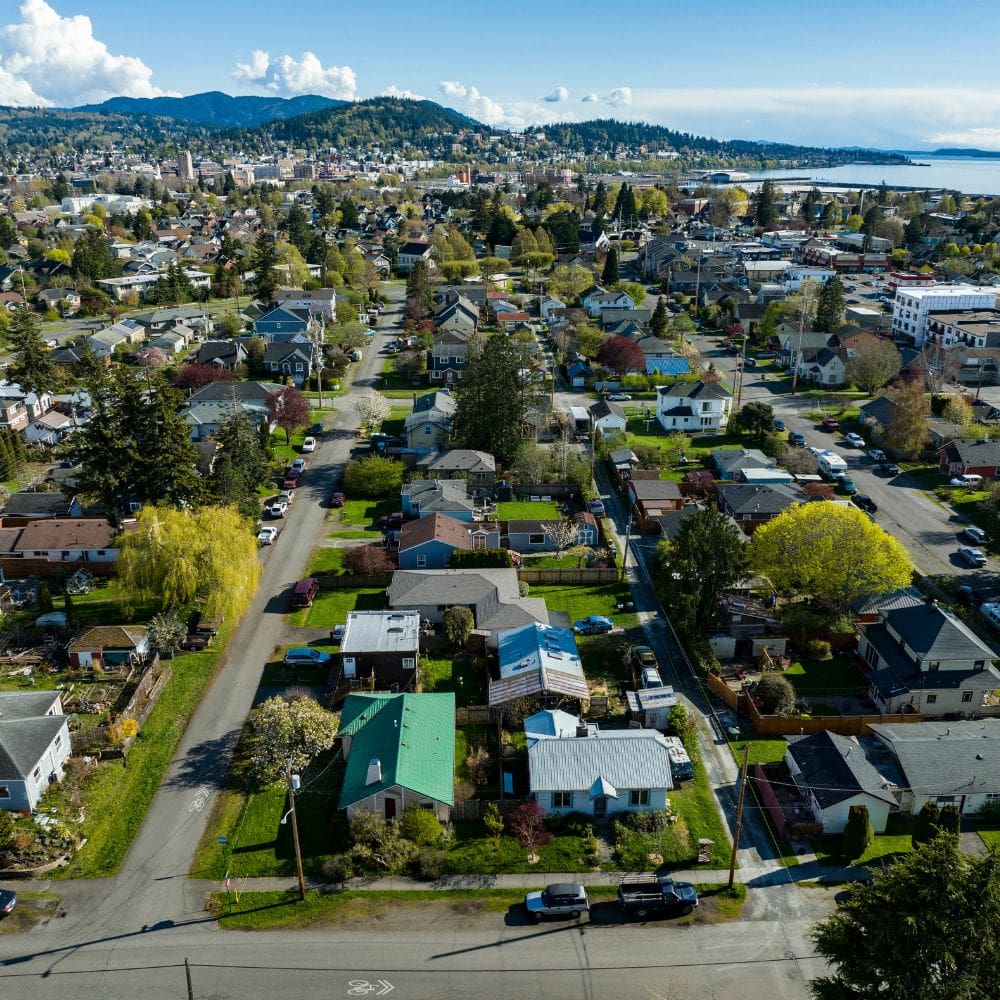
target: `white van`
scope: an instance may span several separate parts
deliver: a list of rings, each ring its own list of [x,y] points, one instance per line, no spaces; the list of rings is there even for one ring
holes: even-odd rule
[[[951,485],[962,487],[971,487],[978,486],[982,481],[983,477],[978,474],[964,474],[951,479]]]

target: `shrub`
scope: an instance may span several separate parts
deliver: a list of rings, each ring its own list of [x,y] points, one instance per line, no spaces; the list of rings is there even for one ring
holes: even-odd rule
[[[874,839],[874,831],[869,816],[867,807],[863,805],[855,805],[850,807],[848,820],[843,833],[842,848],[842,854],[846,861],[854,861],[860,858]]]
[[[917,847],[934,839],[940,829],[940,808],[936,803],[928,801],[924,804],[919,813],[911,837],[912,847]]]
[[[957,842],[959,837],[961,824],[961,816],[957,806],[953,804],[942,806],[939,819],[939,831],[952,837]]]
[[[391,572],[393,568],[392,561],[386,549],[376,543],[349,547],[344,554],[344,566],[349,575],[363,576],[387,574]]]
[[[474,784],[480,786],[487,784],[489,780],[490,758],[488,751],[483,745],[477,745],[468,752],[466,759],[466,769],[469,777]]]
[[[783,676],[776,674],[765,674],[759,682],[755,691],[756,697],[760,699],[762,706],[762,710],[765,714],[786,715],[793,710],[795,702],[795,691],[790,682]]]
[[[505,824],[508,830],[517,840],[520,845],[531,853],[538,847],[551,843],[553,836],[544,826],[544,809],[537,802],[529,801],[517,806],[506,815]]]
[[[12,852],[14,848],[15,838],[15,822],[13,817],[9,811],[0,811],[0,854]]]
[[[322,865],[321,872],[326,882],[333,884],[342,884],[353,875],[353,869],[350,854],[337,854],[326,860]]]
[[[351,495],[364,498],[375,499],[399,495],[403,477],[403,463],[381,456],[373,455],[356,462],[349,462],[343,476],[344,489]]]
[[[454,648],[459,649],[464,647],[474,628],[474,616],[467,606],[457,605],[446,609],[442,619],[443,630],[446,637]]]
[[[519,579],[518,585],[519,595],[522,599],[528,597],[530,592],[530,586],[528,582]]]
[[[443,877],[447,870],[447,855],[445,851],[428,848],[424,848],[418,852],[415,859],[417,875],[420,879],[427,881],[435,881]]]
[[[680,703],[678,703],[671,708],[668,715],[668,726],[672,734],[683,738],[687,733],[689,728],[692,724],[686,706]]]
[[[989,823],[1000,823],[1000,801],[993,801],[983,804],[976,814],[976,819],[982,822]]]
[[[449,562],[449,568],[510,568],[512,564],[512,558],[509,550],[498,548],[485,548],[487,549],[464,550],[456,551],[451,554]]]
[[[398,824],[390,824],[380,815],[367,810],[360,810],[351,821],[350,829],[353,845],[351,852],[352,863],[359,868],[395,873],[402,872],[415,853],[415,845],[401,836]]]
[[[819,660],[826,660],[831,658],[832,654],[831,645],[829,641],[820,639],[810,639],[804,643],[804,649],[808,657]]]
[[[440,822],[432,811],[412,804],[406,807],[399,822],[399,833],[405,838],[421,847],[429,847],[439,844],[443,836],[443,828]]]

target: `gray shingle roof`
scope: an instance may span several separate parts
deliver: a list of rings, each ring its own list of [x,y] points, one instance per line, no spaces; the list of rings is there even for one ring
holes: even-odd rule
[[[25,691],[23,692],[0,692],[0,721],[6,721],[43,716],[47,714],[60,697],[59,692],[53,691]]]
[[[28,777],[67,720],[64,715],[56,715],[0,721],[0,779],[24,779]]]
[[[788,738],[789,751],[802,773],[801,783],[809,788],[822,809],[864,792],[893,804],[895,798],[885,789],[886,781],[878,771],[868,760],[862,747],[852,739],[827,731],[822,731],[813,735]]]
[[[735,516],[757,513],[768,514],[778,514],[800,500],[795,491],[782,485],[727,483],[720,483],[717,488],[717,494],[723,509]]]
[[[997,654],[954,616],[937,605],[924,605],[894,609],[885,614],[886,623],[905,640],[908,647],[921,657],[934,660],[991,659]]]
[[[678,383],[674,385],[658,387],[657,391],[660,396],[675,398],[702,399],[723,399],[732,397],[732,393],[718,382],[700,382]]]

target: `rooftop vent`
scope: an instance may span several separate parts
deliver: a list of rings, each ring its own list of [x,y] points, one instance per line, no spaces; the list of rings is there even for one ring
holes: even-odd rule
[[[382,782],[382,774],[380,758],[372,758],[369,763],[367,771],[365,785],[368,786]]]

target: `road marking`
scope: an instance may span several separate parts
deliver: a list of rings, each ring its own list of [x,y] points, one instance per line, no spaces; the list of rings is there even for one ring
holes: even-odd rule
[[[360,996],[365,995],[384,996],[394,990],[394,985],[383,979],[380,979],[373,983],[366,980],[353,980],[348,983],[347,996]]]
[[[201,812],[204,808],[211,794],[211,790],[202,785],[197,791],[194,798],[189,804],[189,813]]]

